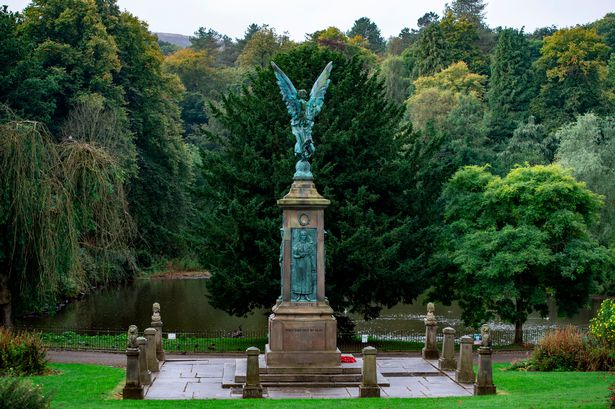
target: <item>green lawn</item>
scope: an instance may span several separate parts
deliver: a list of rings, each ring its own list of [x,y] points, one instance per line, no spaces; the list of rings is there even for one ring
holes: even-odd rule
[[[355,399],[333,400],[312,399],[298,400],[249,400],[203,401],[119,401],[117,394],[120,390],[124,374],[123,369],[92,365],[70,364],[51,364],[52,369],[62,372],[58,375],[33,377],[34,382],[42,384],[46,391],[54,391],[53,408],[166,408],[294,408],[376,408],[383,409],[406,408],[515,408],[607,408],[608,384],[615,381],[615,376],[602,373],[577,373],[569,372],[557,373],[516,372],[500,370],[507,364],[496,364],[494,370],[494,381],[498,388],[498,396],[455,398],[421,399]]]

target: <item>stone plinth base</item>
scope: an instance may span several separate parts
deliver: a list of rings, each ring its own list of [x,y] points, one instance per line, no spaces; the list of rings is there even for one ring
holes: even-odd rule
[[[268,343],[265,350],[266,356],[266,364],[269,369],[282,368],[287,368],[295,372],[300,372],[304,369],[321,368],[336,368],[340,366],[341,354],[338,348],[334,351],[271,351]]]
[[[269,318],[269,341],[265,352],[266,366],[270,368],[277,367],[304,368],[338,368],[341,364],[340,360],[341,354],[336,345],[337,329],[337,323],[332,314],[332,310],[326,302],[305,302],[299,303],[281,302],[273,308],[273,313]]]
[[[262,398],[263,396],[263,388],[260,386],[245,385],[243,388],[242,395],[243,398]]]
[[[423,348],[422,351],[422,358],[426,360],[435,360],[439,359],[439,351],[436,349],[429,349]]]
[[[363,385],[359,386],[359,395],[361,398],[380,397],[380,388],[376,386],[361,386]]]
[[[474,387],[474,395],[491,395],[496,394],[496,386],[494,385],[484,385],[480,386],[475,384]]]
[[[446,359],[442,357],[441,357],[438,362],[438,368],[443,371],[455,371],[457,367],[457,363],[455,359]]]
[[[144,399],[144,394],[143,387],[139,386],[130,385],[126,385],[123,389],[123,399],[127,399],[140,400]]]

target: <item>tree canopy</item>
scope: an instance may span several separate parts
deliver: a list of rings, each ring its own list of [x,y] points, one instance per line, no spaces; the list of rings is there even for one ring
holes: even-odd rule
[[[593,285],[593,278],[612,266],[612,254],[592,237],[589,228],[597,222],[603,199],[570,176],[569,172],[556,165],[515,168],[503,178],[492,175],[486,167],[464,167],[451,178],[444,191],[446,225],[441,237],[442,250],[438,256],[438,262],[442,269],[435,283],[437,289],[431,295],[445,302],[458,299],[463,309],[462,317],[466,323],[476,326],[497,314],[501,319],[516,324],[515,343],[523,343],[522,326],[531,312],[537,311],[544,315],[548,312],[547,301],[552,296],[556,301],[561,314],[571,315],[584,305]]]

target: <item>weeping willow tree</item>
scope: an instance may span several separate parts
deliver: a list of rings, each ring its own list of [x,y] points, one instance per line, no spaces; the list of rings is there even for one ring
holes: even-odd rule
[[[90,283],[108,280],[112,272],[113,260],[118,257],[128,258],[129,242],[133,228],[128,213],[123,187],[123,172],[114,159],[106,150],[89,143],[76,141],[56,144],[41,123],[13,119],[0,124],[0,291],[1,317],[3,325],[10,326],[12,305],[16,305],[20,310],[33,310],[52,304],[61,296],[84,290]]]

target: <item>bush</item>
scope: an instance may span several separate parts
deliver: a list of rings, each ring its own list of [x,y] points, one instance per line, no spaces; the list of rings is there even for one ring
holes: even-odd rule
[[[10,331],[4,329],[0,329],[0,375],[38,375],[43,374],[46,368],[47,361],[45,357],[46,351],[43,346],[39,333],[21,332],[14,334]]]
[[[602,303],[596,317],[591,320],[589,330],[592,337],[599,343],[603,345],[615,348],[615,299],[605,299]]]
[[[43,409],[50,408],[50,396],[43,394],[41,387],[33,384],[29,381],[17,378],[8,378],[0,379],[0,409]]]
[[[607,371],[615,369],[615,355],[610,347],[585,338],[576,327],[570,326],[563,329],[556,329],[548,332],[535,348],[530,359],[525,368],[530,370],[547,371]]]

